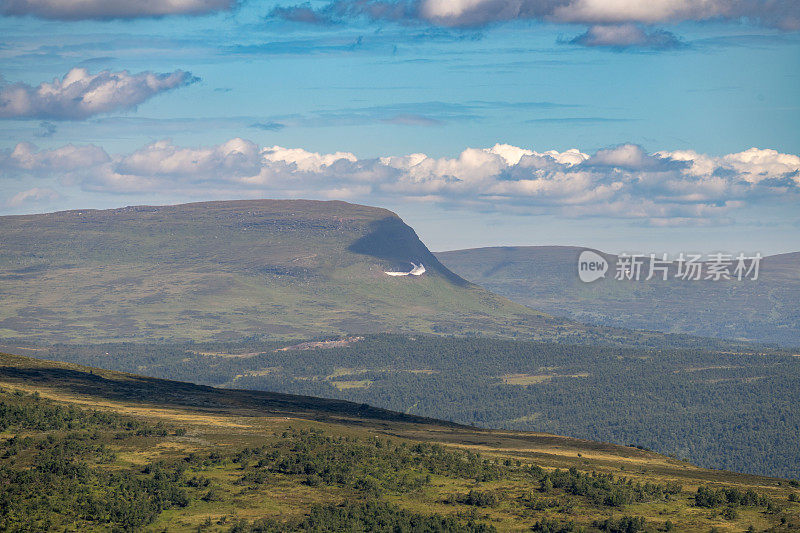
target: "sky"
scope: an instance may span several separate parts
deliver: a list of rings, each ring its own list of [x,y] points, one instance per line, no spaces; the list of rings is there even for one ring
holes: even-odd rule
[[[800,250],[800,4],[792,0],[372,0],[292,1],[179,0],[140,2],[113,0],[0,0],[0,215],[242,198],[304,198],[341,200],[386,207],[398,213],[433,250],[499,245],[581,245],[613,252],[741,252],[770,254]]]

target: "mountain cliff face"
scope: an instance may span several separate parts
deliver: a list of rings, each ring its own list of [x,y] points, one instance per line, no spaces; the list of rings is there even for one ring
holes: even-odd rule
[[[557,327],[555,320],[494,295],[461,279],[441,264],[402,220],[388,210],[345,203],[296,200],[250,200],[163,206],[142,206],[108,210],[83,210],[33,215],[0,217],[0,300],[0,337],[46,341],[66,341],[241,338],[250,335],[293,337],[337,333],[383,331],[511,334],[525,332],[532,334]],[[411,262],[424,264],[427,272],[423,276],[387,277],[385,270],[409,270]]]

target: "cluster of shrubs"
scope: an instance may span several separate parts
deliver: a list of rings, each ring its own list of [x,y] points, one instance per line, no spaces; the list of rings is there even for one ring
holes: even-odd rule
[[[271,533],[313,531],[363,531],[392,533],[397,532],[456,533],[491,533],[497,530],[492,526],[468,520],[462,520],[455,517],[435,514],[425,515],[409,512],[390,504],[370,501],[365,503],[357,504],[318,506],[312,507],[308,516],[288,522],[264,519],[253,522],[244,520],[236,523],[229,529],[230,533]]]
[[[0,431],[35,431],[40,433],[26,436],[15,435],[3,441],[0,456],[0,527],[0,531],[36,531],[64,529],[66,525],[79,529],[88,524],[102,525],[111,530],[131,530],[150,524],[164,509],[188,505],[189,498],[182,485],[182,469],[151,465],[141,471],[109,469],[102,466],[115,460],[115,455],[104,442],[112,440],[121,433],[127,437],[139,435],[167,435],[167,428],[148,424],[116,414],[61,405],[33,394],[0,390]]]
[[[121,529],[137,528],[150,523],[166,508],[188,505],[189,499],[181,485],[180,471],[159,469],[147,470],[141,472],[108,470],[90,463],[101,463],[108,460],[103,447],[92,445],[90,440],[79,434],[53,438],[17,439],[14,445],[18,453],[25,452],[26,460],[24,465],[4,463],[0,466],[0,486],[5,487],[0,493],[0,530],[47,530],[54,526],[54,522],[79,523],[93,522]]]
[[[775,502],[763,495],[760,495],[751,489],[744,491],[734,488],[729,488],[725,487],[717,489],[704,486],[699,486],[694,497],[695,505],[699,507],[709,508],[713,509],[722,507],[721,516],[728,520],[735,520],[738,516],[737,507],[765,507],[767,512],[777,512],[779,509]]]
[[[545,518],[538,521],[533,525],[531,530],[536,533],[572,533],[576,531],[575,524],[571,521],[561,522],[557,520],[549,518]]]
[[[61,405],[42,397],[37,393],[29,394],[19,391],[8,391],[0,388],[0,432],[18,430],[46,431],[61,430],[71,431],[92,429],[115,430],[123,432],[120,436],[131,434],[138,436],[165,436],[169,433],[162,423],[152,425],[110,412],[78,408],[72,405]],[[185,431],[180,427],[175,433],[181,434]]]
[[[453,494],[449,495],[443,499],[443,503],[452,504],[459,503],[479,507],[495,507],[500,503],[501,497],[496,491],[483,491],[474,489],[465,494]]]
[[[597,520],[592,523],[593,530],[597,530],[610,533],[637,533],[645,530],[646,522],[643,517],[638,517],[624,516],[617,519],[610,518],[602,520]],[[532,531],[536,533],[573,533],[579,531],[586,531],[582,528],[576,528],[574,522],[570,521],[561,522],[550,518],[546,518],[536,522],[532,527]]]
[[[699,507],[712,508],[728,505],[733,505],[749,507],[756,506],[765,506],[771,501],[764,496],[757,493],[751,489],[743,492],[735,488],[724,488],[715,489],[704,486],[699,486],[695,495],[695,505]]]
[[[641,531],[644,531],[646,523],[644,517],[638,517],[624,516],[618,519],[609,518],[601,521],[595,521],[592,526],[604,532],[613,533],[637,533]]]
[[[447,450],[443,445],[423,443],[414,444],[396,443],[389,439],[377,438],[363,440],[357,438],[329,436],[315,430],[291,430],[283,433],[277,442],[258,447],[245,448],[233,457],[233,462],[238,463],[245,472],[238,481],[243,484],[267,482],[271,473],[304,476],[304,482],[311,487],[322,484],[345,485],[367,493],[385,489],[401,491],[414,490],[430,482],[432,474],[481,481],[500,479],[507,470],[505,466],[470,452]]]
[[[615,478],[613,474],[607,474],[592,472],[587,474],[579,472],[575,467],[565,470],[557,469],[551,472],[546,472],[538,466],[533,466],[530,470],[531,474],[540,482],[540,490],[546,493],[554,489],[560,489],[569,494],[584,496],[592,503],[616,507],[632,503],[663,500],[680,493],[682,488],[678,483],[669,482],[664,484],[635,482],[625,477]]]

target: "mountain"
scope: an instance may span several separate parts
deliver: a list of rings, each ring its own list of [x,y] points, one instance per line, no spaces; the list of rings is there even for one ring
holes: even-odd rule
[[[617,256],[596,251],[608,261],[610,269],[605,278],[589,283],[580,282],[577,273],[578,256],[586,248],[551,246],[537,247],[496,247],[440,252],[435,255],[443,264],[461,276],[490,290],[524,305],[554,315],[592,324],[712,337],[782,344],[800,347],[800,252],[769,256],[762,259],[758,280],[726,281],[685,281],[671,277],[666,282],[657,278],[650,281],[618,281],[613,278]]]
[[[367,405],[309,397],[213,388],[0,353],[0,517],[0,529],[7,531],[361,531],[441,531],[445,532],[548,531],[742,531],[751,526],[760,531],[789,532],[800,526],[797,481],[704,469],[647,450],[545,434],[478,429],[371,408]]]
[[[248,335],[300,337],[334,333],[382,331],[415,331],[464,334],[482,331],[500,335],[556,335],[558,326],[566,323],[514,303],[463,280],[441,264],[402,220],[388,210],[335,201],[275,200],[250,200],[163,206],[144,206],[107,210],[81,210],[43,214],[0,217],[0,300],[0,337],[46,342],[68,341],[241,338]],[[427,269],[422,276],[386,276],[385,271],[410,271],[412,262]]]

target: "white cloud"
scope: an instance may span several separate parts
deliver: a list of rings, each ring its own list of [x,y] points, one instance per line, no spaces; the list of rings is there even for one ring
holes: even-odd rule
[[[776,179],[787,178],[799,183],[800,156],[790,154],[784,154],[772,149],[759,149],[754,147],[742,152],[725,155],[719,158],[715,158],[689,150],[676,151],[672,152],[664,151],[654,154],[659,157],[686,162],[690,164],[688,171],[691,175],[708,178],[717,173],[733,173],[746,183],[755,184],[766,179]]]
[[[558,20],[569,22],[594,23],[615,23],[634,22],[653,23],[684,20],[694,20],[728,16],[738,6],[743,7],[744,2],[733,0],[652,0],[645,2],[637,0],[573,0],[555,8],[552,16]]]
[[[0,13],[7,16],[22,16],[29,15],[47,19],[66,20],[105,19],[156,17],[172,15],[200,15],[230,9],[235,5],[235,0],[0,0]]]
[[[4,170],[8,173],[24,171],[45,172],[57,172],[61,173],[96,167],[111,160],[103,149],[93,145],[81,146],[68,145],[50,150],[38,150],[32,143],[18,143],[13,150],[0,151],[0,170]]]
[[[155,142],[119,159],[114,166],[116,172],[127,175],[136,175],[158,177],[192,177],[218,174],[229,177],[239,177],[258,172],[260,161],[259,148],[253,143],[239,138],[235,138],[217,146],[197,149],[177,147],[167,140]]]
[[[640,25],[669,24],[692,21],[725,20],[735,22],[745,19],[753,23],[789,31],[800,30],[800,3],[796,0],[539,0],[332,0],[328,5],[315,10],[307,2],[273,9],[272,16],[289,20],[318,24],[336,22],[345,19],[360,17],[376,20],[414,20],[447,27],[479,27],[506,21],[526,19],[555,23],[582,24],[592,26],[587,33],[576,38],[573,43],[591,46],[668,48],[680,45],[680,41],[671,33],[659,30],[645,31]]]
[[[638,0],[572,0],[568,2],[553,2],[559,5],[553,9],[551,17],[557,21],[596,24],[643,23],[647,24],[718,19],[727,19],[748,18],[761,23],[791,29],[798,29],[798,4],[793,0],[771,0],[766,2],[759,0],[649,0],[645,2]]]
[[[61,196],[55,191],[48,188],[40,188],[36,187],[18,193],[11,197],[5,204],[9,207],[18,207],[25,204],[33,204],[57,199]]]
[[[151,72],[131,74],[126,71],[117,72],[103,71],[92,75],[84,68],[73,68],[61,79],[57,78],[49,83],[43,83],[35,87],[22,83],[0,85],[0,118],[27,118],[65,120],[77,120],[100,114],[135,108],[139,104],[160,93],[198,81],[190,73],[179,70],[171,73],[160,74]]]
[[[263,154],[264,160],[270,162],[278,162],[283,163],[301,172],[319,172],[340,160],[352,162],[358,161],[354,154],[345,152],[338,152],[331,154],[321,154],[309,152],[300,148],[289,149],[278,146],[264,149]]]
[[[618,0],[422,0],[419,11],[421,18],[440,24],[450,26],[478,25],[513,19],[538,19],[565,23],[600,24],[618,24],[635,23],[648,24],[725,19],[749,18],[758,23],[794,30],[800,28],[800,8],[795,0],[773,0],[766,2],[755,0]]]
[[[214,147],[179,147],[168,141],[158,141],[128,154],[109,155],[96,146],[67,146],[51,150],[38,150],[28,143],[0,153],[0,173],[21,179],[42,176],[59,178],[63,186],[78,186],[86,190],[125,193],[133,192],[176,193],[201,197],[205,195],[339,198],[379,204],[387,200],[409,200],[456,205],[480,210],[497,209],[530,214],[552,213],[575,217],[596,216],[641,219],[660,225],[719,219],[753,202],[772,204],[800,201],[800,156],[756,148],[717,157],[685,151],[647,153],[641,146],[627,144],[601,150],[591,155],[577,149],[540,151],[503,144],[484,149],[468,148],[455,157],[431,157],[421,153],[361,160],[350,152],[318,153],[298,148],[262,147],[238,137]]]
[[[612,167],[617,167],[631,169],[643,169],[656,167],[664,162],[658,158],[646,153],[642,147],[632,144],[624,144],[606,149],[600,150],[589,159],[588,163],[594,165],[602,165]]]
[[[752,148],[743,152],[724,156],[725,163],[742,176],[747,182],[757,183],[767,178],[772,178],[793,173],[795,181],[797,181],[797,172],[800,167],[800,157],[789,154],[783,154],[771,149],[763,150]]]
[[[641,48],[662,49],[679,48],[684,46],[680,39],[670,32],[662,30],[656,30],[648,31],[636,24],[626,23],[627,24],[603,25],[593,25],[586,32],[572,39],[571,43],[590,47],[631,48]]]

